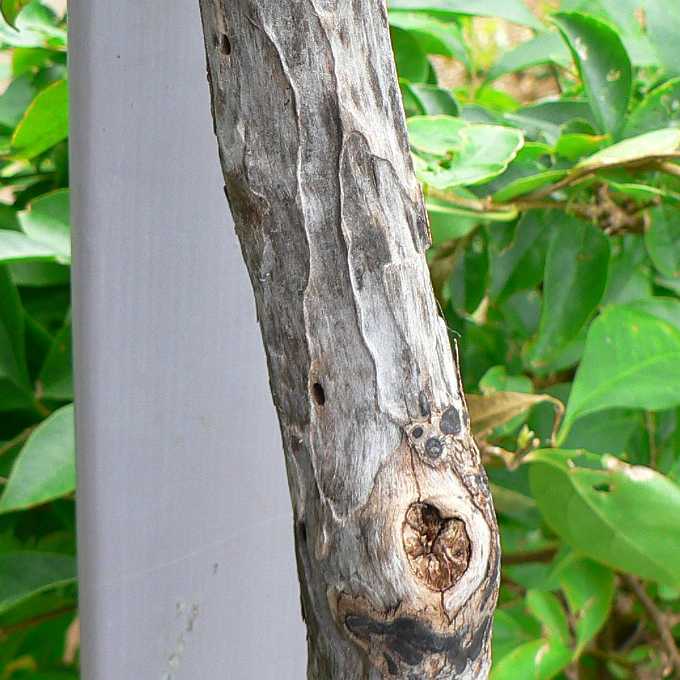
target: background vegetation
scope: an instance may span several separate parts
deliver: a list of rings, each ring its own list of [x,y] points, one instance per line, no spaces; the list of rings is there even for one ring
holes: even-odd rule
[[[494,680],[628,678],[656,680],[680,670],[675,638],[680,632],[680,39],[680,7],[675,0],[574,0],[526,5],[519,0],[390,0],[390,23],[417,174],[423,183],[433,236],[430,262],[434,285],[453,337],[458,339],[474,426],[490,476],[501,526],[504,560],[501,599],[494,630]],[[0,23],[0,78],[8,83],[0,104],[0,680],[72,680],[78,676],[78,628],[75,580],[73,401],[70,348],[66,50],[65,20],[37,1],[0,0],[6,21]]]
[[[416,171],[424,187],[434,242],[429,258],[434,285],[453,337],[458,339],[473,422],[490,477],[499,518],[504,553],[500,604],[494,628],[492,680],[622,678],[656,679],[680,672],[680,661],[674,636],[680,633],[680,283],[680,5],[676,0],[570,0],[528,6],[517,0],[392,0],[390,19]]]

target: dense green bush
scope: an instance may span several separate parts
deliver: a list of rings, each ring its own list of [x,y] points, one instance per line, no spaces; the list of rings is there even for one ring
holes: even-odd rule
[[[16,19],[16,13],[26,2],[5,2],[1,5],[16,28],[0,22],[2,56],[0,79],[10,83],[0,98],[0,441],[0,648],[0,678],[16,680],[72,680],[77,677],[77,644],[74,511],[73,494],[75,485],[70,347],[69,270],[70,253],[67,136],[66,32],[64,20],[39,3],[27,5]]]
[[[494,626],[494,680],[537,678],[661,678],[678,658],[671,634],[680,632],[680,285],[680,5],[676,0],[565,0],[541,19],[518,0],[391,0],[391,27],[416,172],[423,184],[434,244],[429,254],[434,285],[453,337],[457,335],[473,423],[489,474],[500,523],[504,558],[501,598]],[[527,27],[511,49],[499,50],[492,37],[508,35],[507,21]],[[529,82],[538,93],[553,90],[550,98],[524,97],[520,84]],[[453,90],[443,85],[454,62],[459,65]]]
[[[390,22],[417,174],[423,183],[433,236],[430,259],[433,282],[453,337],[458,339],[474,427],[489,472],[501,528],[504,557],[501,597],[495,622],[493,680],[629,678],[654,679],[670,674],[680,622],[680,77],[680,7],[675,0],[565,0],[558,11],[533,13],[519,0],[391,0]],[[65,21],[37,2],[1,0],[7,23],[0,23],[3,78],[11,83],[0,99],[0,659],[0,680],[72,680],[78,675],[73,494],[75,484],[70,353],[66,50]]]

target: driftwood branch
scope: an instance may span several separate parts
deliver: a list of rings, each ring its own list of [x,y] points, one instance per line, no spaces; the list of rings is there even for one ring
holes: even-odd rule
[[[390,47],[386,8],[383,0],[201,0],[214,118],[226,190],[253,287],[281,431],[295,520],[295,536],[304,617],[308,626],[309,678],[328,680],[375,678],[486,678],[490,665],[489,642],[499,578],[498,534],[486,479],[472,436],[457,363],[433,295],[425,255],[430,240],[425,209],[410,161],[403,110]]]

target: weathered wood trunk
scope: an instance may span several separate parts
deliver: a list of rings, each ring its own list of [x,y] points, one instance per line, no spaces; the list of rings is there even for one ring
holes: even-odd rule
[[[295,536],[304,617],[308,627],[309,679],[330,680],[389,678],[483,679],[488,675],[491,621],[499,584],[499,545],[494,513],[483,468],[471,434],[457,363],[433,295],[425,258],[429,237],[426,214],[409,155],[403,111],[392,57],[385,0],[201,0],[214,118],[228,198],[252,282],[268,362],[272,392],[280,422],[295,520]]]

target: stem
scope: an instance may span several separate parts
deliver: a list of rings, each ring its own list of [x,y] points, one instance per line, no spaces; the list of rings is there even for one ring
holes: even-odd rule
[[[648,594],[640,581],[634,577],[627,574],[622,574],[622,578],[629,588],[633,591],[657,629],[668,654],[670,663],[675,670],[680,673],[680,655],[673,635],[665,614],[658,608],[656,604]]]
[[[19,434],[12,439],[4,443],[0,448],[0,456],[4,455],[18,445],[26,441],[32,432],[35,428],[35,426],[30,426],[24,430]]]
[[[649,440],[650,458],[649,463],[650,467],[655,468],[657,467],[658,452],[656,442],[656,423],[655,416],[652,412],[646,411],[645,414],[645,424]]]
[[[77,605],[68,605],[22,621],[0,628],[0,639],[5,638],[12,634],[32,627],[66,614],[77,610]]]

